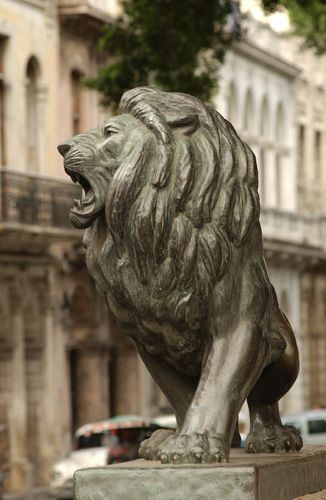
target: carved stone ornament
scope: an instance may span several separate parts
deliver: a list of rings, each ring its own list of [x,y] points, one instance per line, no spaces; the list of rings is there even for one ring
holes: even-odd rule
[[[80,183],[84,191],[82,200],[75,200],[70,213],[72,225],[85,229],[84,242],[87,252],[87,267],[125,333],[132,338],[147,368],[173,407],[178,425],[177,431],[159,430],[141,444],[140,455],[149,460],[159,460],[163,463],[207,463],[228,461],[231,446],[240,446],[237,416],[247,398],[251,424],[245,447],[248,453],[294,451],[302,447],[301,437],[294,428],[282,426],[277,402],[290,388],[296,379],[299,367],[297,346],[291,326],[279,307],[275,291],[269,280],[263,254],[262,236],[259,221],[259,202],[256,160],[252,151],[239,137],[232,125],[215,110],[190,95],[164,92],[154,88],[142,87],[125,92],[120,103],[121,114],[107,120],[97,128],[77,136],[57,147],[64,158],[65,171],[73,180]]]

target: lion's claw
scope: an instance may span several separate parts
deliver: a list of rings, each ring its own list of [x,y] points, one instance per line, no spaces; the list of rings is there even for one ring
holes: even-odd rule
[[[140,445],[139,452],[138,452],[140,457],[146,460],[154,460],[159,459],[158,454],[157,456],[157,451],[162,442],[166,439],[172,434],[174,434],[174,431],[165,429],[160,429],[153,432],[151,437],[143,441]]]
[[[228,457],[228,448],[221,437],[207,432],[202,433],[188,434],[176,433],[168,437],[161,445],[157,454],[158,459],[163,463],[171,463],[175,464],[184,463],[211,463],[227,461]]]
[[[299,451],[303,445],[301,437],[297,430],[290,426],[276,425],[270,425],[268,426],[261,426],[253,430],[247,437],[245,447],[246,453],[264,453]]]

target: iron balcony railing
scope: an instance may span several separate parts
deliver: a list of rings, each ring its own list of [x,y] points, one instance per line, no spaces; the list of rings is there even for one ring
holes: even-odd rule
[[[73,198],[81,198],[81,187],[70,182],[56,180],[41,176],[22,173],[0,167],[0,223],[13,224],[35,225],[43,227],[73,229],[69,220],[69,211],[73,203]],[[324,252],[326,251],[326,221],[324,217],[308,214],[286,212],[273,208],[267,208],[263,206],[261,210],[261,222],[265,240],[272,240],[318,248]]]
[[[44,227],[65,228],[72,228],[69,219],[69,212],[74,198],[80,198],[81,194],[81,189],[79,185],[75,185],[71,183],[34,175],[25,174],[6,169],[0,168],[0,223],[5,223],[31,225],[35,225]]]

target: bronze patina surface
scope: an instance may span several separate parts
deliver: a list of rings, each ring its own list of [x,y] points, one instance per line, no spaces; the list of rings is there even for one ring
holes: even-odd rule
[[[74,477],[74,486],[75,500],[103,499],[108,500],[246,500],[325,500],[326,474],[326,446],[305,446],[300,452],[270,454],[263,453],[252,455],[245,454],[243,449],[231,449],[230,463],[214,464],[163,464],[153,461],[138,460],[102,467],[87,468],[76,471]],[[320,492],[310,496],[305,493]]]
[[[259,214],[258,180],[255,155],[239,137],[231,124],[212,108],[186,94],[168,93],[144,87],[126,92],[121,99],[121,114],[109,119],[97,128],[74,137],[58,148],[64,159],[65,171],[84,188],[84,198],[75,201],[70,213],[73,226],[85,229],[84,243],[87,250],[87,266],[110,309],[124,330],[133,340],[147,368],[174,408],[178,425],[177,432],[157,431],[141,445],[140,454],[143,458],[169,463],[207,463],[228,461],[231,444],[238,445],[237,415],[246,398],[250,411],[251,428],[245,445],[248,453],[300,450],[302,439],[294,429],[282,426],[277,402],[294,384],[299,368],[297,346],[290,324],[280,309],[274,289],[269,280],[264,259]]]

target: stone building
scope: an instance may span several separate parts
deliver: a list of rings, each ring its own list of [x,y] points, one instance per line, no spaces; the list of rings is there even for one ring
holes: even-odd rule
[[[0,334],[0,465],[6,476],[6,491],[17,491],[48,483],[51,463],[70,452],[72,431],[79,425],[118,413],[143,412],[140,380],[143,375],[135,351],[125,339],[119,342],[119,333],[98,295],[85,267],[80,234],[71,227],[67,216],[73,197],[79,197],[79,189],[68,180],[62,168],[62,159],[56,151],[56,145],[74,134],[97,125],[103,118],[104,112],[99,106],[97,94],[81,86],[81,77],[95,75],[97,68],[96,42],[103,22],[110,19],[109,1],[2,0],[0,6]],[[135,375],[127,378],[126,371]]]
[[[246,40],[236,44],[227,55],[222,71],[219,93],[216,104],[223,114],[231,121],[256,154],[259,173],[259,188],[261,203],[261,219],[265,245],[265,255],[271,279],[277,291],[281,307],[289,318],[297,337],[301,358],[301,371],[295,386],[282,400],[281,407],[284,414],[326,404],[326,295],[325,290],[326,268],[326,213],[324,203],[326,192],[326,117],[324,112],[326,101],[326,56],[316,57],[312,51],[302,50],[299,41],[276,32],[265,22],[251,18],[248,27]]]
[[[72,135],[96,125],[105,115],[98,102],[97,94],[81,86],[81,77],[95,75],[99,62],[96,50],[96,41],[103,23],[115,14],[116,3],[111,0],[0,0],[0,395],[0,466],[6,471],[6,490],[16,491],[48,483],[51,463],[70,451],[72,432],[78,425],[114,414],[133,413],[153,415],[163,410],[166,404],[126,337],[122,336],[98,296],[85,268],[80,234],[70,226],[67,214],[78,188],[67,180],[55,146]],[[283,308],[293,324],[301,350],[302,372],[293,392],[283,401],[284,413],[326,402],[326,344],[325,209],[322,202],[326,192],[325,145],[325,58],[317,59],[309,52],[298,52],[297,43],[273,32],[269,26],[253,20],[248,30],[248,39],[236,45],[228,55],[223,69],[217,108],[232,121],[257,154],[260,173],[261,214],[268,266]]]

